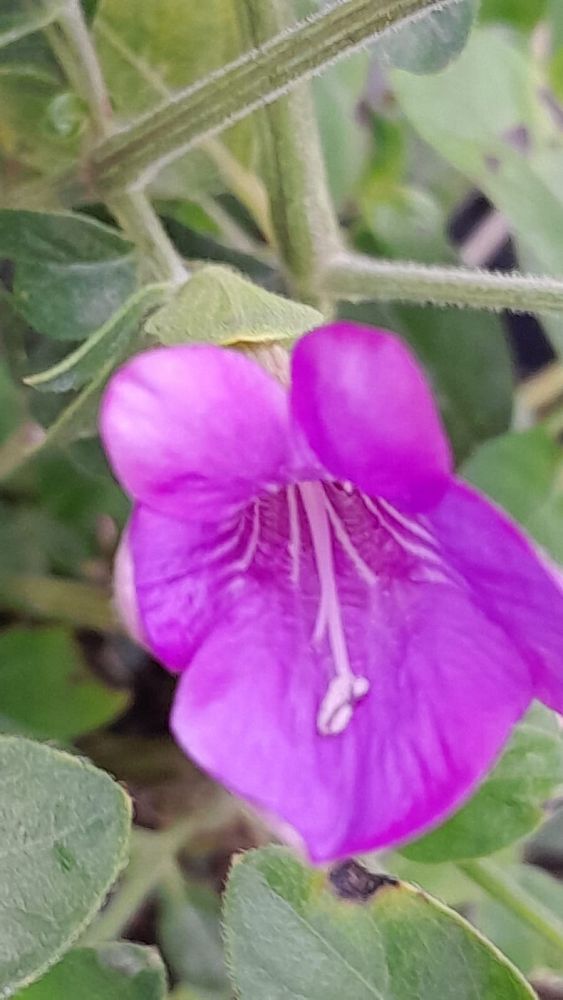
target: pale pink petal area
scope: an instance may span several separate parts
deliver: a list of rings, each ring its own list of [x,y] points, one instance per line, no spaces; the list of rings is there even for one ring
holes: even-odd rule
[[[286,477],[293,458],[288,423],[287,392],[256,363],[237,353],[212,346],[196,345],[150,350],[132,359],[113,377],[104,396],[100,422],[103,441],[117,478],[134,498],[160,512],[183,519],[210,519],[248,500],[257,490]]]
[[[255,586],[248,598],[232,604],[201,642],[179,684],[172,714],[172,728],[177,741],[198,763],[228,787],[295,829],[305,842],[312,860],[319,862],[404,841],[439,821],[465,799],[497,758],[513,726],[529,705],[533,690],[528,667],[504,633],[472,599],[466,587],[444,565],[426,533],[387,506],[317,484],[307,484],[286,495],[263,501],[259,542],[247,577]]]
[[[134,567],[130,543],[128,526],[123,533],[114,561],[114,602],[119,616],[131,637],[141,644],[144,640],[142,624],[140,619]]]
[[[504,630],[507,643],[512,643],[529,662],[535,682],[535,696],[557,711],[563,713],[563,578],[511,519],[471,487],[458,481],[450,489],[440,504],[426,516],[427,524],[436,537],[444,560],[463,577],[473,597],[487,616]]]
[[[334,477],[350,482],[368,494],[381,496],[417,511],[437,502],[447,485],[451,462],[448,444],[425,376],[409,349],[393,334],[344,321],[312,331],[298,342],[292,354],[291,408],[296,420],[319,459]]]
[[[238,601],[252,601],[253,586],[245,575],[248,561],[253,552],[255,535],[255,516],[253,506],[221,522],[197,522],[183,521],[157,513],[139,504],[132,515],[128,530],[128,550],[135,580],[137,628],[155,657],[172,671],[180,671],[186,667],[203,637],[221,622],[230,607]],[[123,586],[121,605],[128,611],[130,606],[122,572],[116,580],[116,587]]]

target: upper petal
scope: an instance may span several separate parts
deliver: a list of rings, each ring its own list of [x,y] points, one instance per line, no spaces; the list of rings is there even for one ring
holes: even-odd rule
[[[233,603],[198,646],[177,691],[171,722],[177,740],[197,762],[232,789],[298,830],[314,860],[322,861],[403,841],[435,823],[461,802],[491,765],[532,696],[530,671],[502,629],[490,620],[455,573],[450,574],[425,536],[383,507],[379,521],[365,502],[336,488],[313,486],[328,501],[325,524],[331,523],[331,555],[319,532],[313,543],[300,490],[265,500],[260,509],[259,536],[243,599]],[[342,731],[324,736],[320,722],[331,681],[346,660],[354,675],[369,684]]]
[[[350,481],[368,494],[379,495],[413,509],[422,509],[436,502],[446,487],[451,463],[448,445],[426,378],[411,353],[397,337],[390,333],[341,321],[313,331],[301,339],[293,351],[291,402],[292,410],[309,443],[323,464],[337,478]]]
[[[195,345],[153,349],[130,360],[112,379],[104,397],[101,414],[101,434],[117,478],[134,498],[163,513],[182,518],[213,518],[252,497],[258,489],[283,479],[291,462],[286,391],[257,364],[238,353],[211,346]]]
[[[503,628],[507,637],[527,660],[533,672],[536,688],[536,696],[557,711],[563,712],[563,577],[509,518],[475,490],[460,482],[453,484],[438,507],[427,515],[428,525],[437,537],[444,559],[464,577],[485,614]]]

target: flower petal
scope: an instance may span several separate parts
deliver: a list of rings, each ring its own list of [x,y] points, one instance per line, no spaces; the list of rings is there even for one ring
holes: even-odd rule
[[[284,525],[284,497],[272,498],[261,507],[261,533],[245,599],[237,602],[203,639],[179,685],[172,713],[172,728],[179,743],[202,766],[231,789],[294,828],[303,839],[313,860],[323,861],[400,842],[433,825],[460,803],[492,764],[517,719],[525,712],[533,693],[529,670],[500,627],[489,621],[463,585],[437,559],[435,551],[405,529],[384,509],[378,526],[364,502],[332,487],[314,486],[331,500],[332,556],[309,533],[302,503]],[[323,736],[323,707],[336,678],[335,666],[346,659],[362,690],[343,726]],[[328,562],[315,564],[322,549]]]
[[[472,488],[458,481],[450,489],[438,507],[427,515],[427,523],[438,539],[444,559],[464,577],[485,614],[505,630],[507,638],[530,664],[536,684],[536,696],[558,712],[563,712],[563,578],[517,526],[488,500]]]
[[[529,704],[529,692],[520,663],[502,635],[452,590],[438,599],[430,586],[420,593],[396,599],[393,616],[371,638],[374,645],[368,671],[372,690],[356,707],[352,721],[341,735],[323,736],[316,729],[316,716],[327,683],[308,642],[263,603],[259,620],[251,609],[243,607],[209,636],[180,682],[172,714],[172,729],[178,741],[195,761],[236,793],[282,818],[300,833],[313,860],[321,862],[402,842],[440,820],[462,801],[492,764],[514,724]],[[412,641],[406,641],[400,619],[401,609],[411,615]]]
[[[310,445],[326,468],[338,479],[350,481],[368,494],[381,496],[414,510],[422,509],[436,502],[446,487],[451,463],[447,441],[425,377],[409,350],[392,334],[346,322],[341,322],[312,331],[300,340],[293,351],[291,403],[292,410]]]
[[[101,434],[116,475],[132,496],[162,513],[181,518],[212,518],[251,498],[258,488],[280,480],[290,463],[290,441],[288,429],[287,395],[282,386],[259,366],[241,354],[211,346],[195,345],[151,350],[134,358],[113,377],[105,394],[101,415]]]
[[[221,522],[197,522],[183,521],[159,514],[140,504],[133,512],[128,529],[129,572],[134,575],[136,598],[135,616],[131,619],[131,603],[128,597],[127,576],[122,569],[128,565],[123,557],[116,568],[116,589],[120,598],[118,605],[125,617],[126,624],[135,623],[137,633],[160,661],[171,670],[178,671],[186,667],[202,639],[222,618],[232,603],[247,598],[244,569],[246,554],[253,545],[254,520],[252,508]]]

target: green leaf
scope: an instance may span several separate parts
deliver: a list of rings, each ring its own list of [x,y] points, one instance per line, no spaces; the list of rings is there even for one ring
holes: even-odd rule
[[[164,1000],[166,989],[166,976],[164,967],[156,949],[145,947],[127,942],[103,944],[96,948],[81,948],[70,951],[60,963],[54,967],[40,980],[18,994],[17,1000]]]
[[[107,723],[123,712],[128,702],[127,694],[107,687],[92,676],[75,641],[69,633],[61,628],[28,629],[24,627],[14,627],[0,634],[0,730],[18,730],[28,735],[65,741],[70,741]]]
[[[507,749],[484,783],[466,805],[436,830],[402,849],[403,855],[414,861],[428,863],[455,861],[488,855],[514,842],[530,832],[541,822],[543,815],[542,805],[563,779],[563,747],[559,732],[550,732],[528,724],[523,724],[516,729]]]
[[[407,1000],[523,1000],[534,995],[519,973],[457,914],[408,884],[382,884],[367,903],[355,905],[337,898],[327,887],[323,873],[306,869],[288,852],[277,847],[249,853],[232,868],[225,899],[225,934],[229,961],[239,1000],[252,1000],[267,996],[271,1000]]]
[[[134,248],[113,229],[85,216],[67,213],[46,213],[0,209],[0,258],[7,258],[15,263],[14,301],[20,313],[38,332],[61,340],[79,340],[103,326],[133,293],[137,284]]]
[[[366,160],[369,148],[369,134],[367,128],[360,123],[357,112],[358,104],[367,82],[370,60],[367,53],[358,53],[330,68],[313,81],[315,104],[330,188],[334,201],[340,206],[349,198],[359,179]]]
[[[108,380],[115,367],[115,361],[112,357],[103,365],[90,383],[85,386],[59,414],[55,420],[49,427],[45,436],[38,446],[30,451],[30,458],[53,447],[64,447],[83,438],[91,438],[96,434],[98,413],[101,396]]]
[[[549,105],[545,90],[536,86],[537,70],[528,51],[513,36],[494,27],[476,29],[460,59],[438,76],[415,80],[411,75],[396,70],[392,75],[394,89],[403,112],[422,137],[447,160],[482,190],[506,218],[516,238],[522,269],[558,276],[563,269],[563,246],[560,236],[563,226],[562,170],[563,146],[557,116]],[[560,321],[552,316],[547,330],[557,349],[563,350],[563,335]]]
[[[56,17],[58,10],[62,7],[63,0],[36,0],[31,4],[22,6],[22,0],[3,0],[0,15],[0,47],[11,44],[30,33],[37,31],[47,26]]]
[[[414,350],[427,370],[451,440],[458,459],[464,459],[478,443],[506,431],[511,419],[513,382],[511,358],[500,320],[492,314],[429,307],[383,306],[374,304],[352,305],[346,303],[341,313],[351,319],[389,328],[401,334]]]
[[[505,22],[525,30],[530,30],[546,13],[546,0],[482,0],[482,4],[480,17],[482,21],[492,21]],[[559,4],[559,0],[554,0],[555,3]]]
[[[431,194],[418,188],[403,186],[396,183],[392,185],[383,185],[379,192],[376,184],[366,191],[364,224],[368,227],[369,235],[375,245],[369,242],[365,249],[376,256],[384,255],[393,259],[412,260],[425,263],[455,263],[455,255],[446,235],[446,213]],[[359,243],[366,239],[361,233]]]
[[[61,94],[68,93],[68,84],[49,46],[45,33],[37,32],[0,49],[0,106],[2,110],[2,127],[0,131],[0,206],[9,207],[13,204],[11,191],[29,179],[36,177],[35,170],[51,174],[67,169],[81,154],[81,135],[78,130],[71,136],[62,134],[53,129],[50,115],[52,104]],[[16,0],[21,10],[21,0]]]
[[[554,47],[563,46],[563,8],[558,0],[548,0],[548,9],[550,26],[553,34],[552,41]],[[541,3],[542,0],[537,1]]]
[[[424,138],[443,156],[473,180],[494,183],[498,167],[493,170],[489,157],[501,157],[512,148],[502,139],[519,125],[530,125],[536,106],[533,80],[526,54],[498,29],[490,27],[475,30],[468,44],[458,60],[439,75],[419,78],[397,70],[392,73],[393,87],[403,112]],[[483,74],[483,65],[487,65],[488,73]],[[495,101],[490,101],[491,93],[495,93]]]
[[[443,69],[460,54],[466,44],[477,13],[479,0],[459,0],[441,10],[430,13],[396,29],[377,43],[376,53],[392,66],[416,74],[424,74],[435,73]]]
[[[0,994],[9,996],[38,977],[60,958],[95,915],[126,859],[131,815],[130,802],[124,791],[104,773],[83,760],[22,738],[0,736],[0,770],[2,774],[2,796],[0,800],[0,830],[3,849],[0,871],[0,923],[2,947],[0,954]]]
[[[470,482],[488,495],[519,521],[536,540],[547,549],[554,558],[563,561],[563,491],[561,485],[561,472],[563,468],[563,454],[559,445],[549,437],[540,426],[525,432],[506,434],[481,446],[468,462],[462,466],[461,473]]]
[[[47,370],[23,379],[27,384],[42,391],[63,392],[80,388],[108,362],[112,360],[116,363],[128,351],[144,317],[166,299],[167,285],[156,284],[143,287],[122,306],[100,329],[96,331],[74,351],[57,364]]]
[[[227,344],[276,341],[293,338],[323,323],[322,315],[308,306],[283,298],[255,285],[231,269],[218,265],[207,265],[198,270],[180,290],[174,299],[150,317],[145,326],[146,333],[155,337],[164,344],[175,344],[193,341]]]

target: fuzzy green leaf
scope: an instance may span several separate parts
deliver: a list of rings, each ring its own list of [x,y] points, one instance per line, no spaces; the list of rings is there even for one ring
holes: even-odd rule
[[[366,903],[357,904],[337,898],[327,887],[324,873],[306,869],[287,851],[276,847],[249,853],[232,868],[225,903],[225,931],[228,956],[239,1000],[266,997],[270,1000],[400,1000],[525,1000],[534,994],[514,968],[453,911],[406,883],[382,884]]]
[[[0,995],[7,997],[37,978],[62,956],[95,915],[125,861],[130,827],[130,803],[124,791],[107,775],[81,759],[19,737],[2,736],[0,740],[0,770],[2,777],[0,804],[0,935]]]
[[[166,974],[158,952],[154,949],[127,942],[103,944],[96,948],[83,948],[72,950],[40,980],[18,994],[17,1000],[164,1000],[166,988]]]

